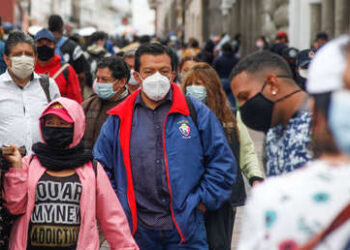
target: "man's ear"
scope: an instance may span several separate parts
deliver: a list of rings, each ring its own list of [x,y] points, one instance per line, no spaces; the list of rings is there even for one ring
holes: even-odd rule
[[[142,84],[142,80],[138,72],[134,71],[133,74],[135,79],[140,86]]]
[[[172,75],[170,81],[173,82],[175,81],[173,80],[175,80],[177,75],[175,70],[174,72],[173,70]]]
[[[10,67],[11,66],[11,62],[8,56],[4,54],[3,57],[4,60],[7,66]]]
[[[127,82],[127,78],[123,78],[118,81],[121,81],[123,87],[124,86],[125,86]],[[113,86],[113,90],[116,91],[120,85],[118,84],[114,84]]]
[[[272,74],[268,74],[270,75],[267,75],[266,86],[265,85],[266,90],[265,90],[269,95],[274,97],[274,96],[278,95],[279,89],[280,88],[278,80],[276,76],[277,75]]]

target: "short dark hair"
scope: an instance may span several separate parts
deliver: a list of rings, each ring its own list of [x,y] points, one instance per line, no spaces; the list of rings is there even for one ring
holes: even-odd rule
[[[327,33],[325,32],[320,32],[316,34],[316,39],[314,40],[319,40],[320,39],[328,41],[329,38]]]
[[[111,57],[106,57],[102,59],[99,62],[97,68],[107,68],[111,71],[114,78],[119,80],[125,78],[127,78],[127,82],[129,81],[130,77],[130,70],[127,64],[122,59],[117,56],[109,56]]]
[[[175,68],[174,61],[170,52],[166,47],[160,44],[156,43],[144,43],[146,44],[142,44],[137,50],[135,54],[135,71],[138,72],[139,72],[141,64],[141,62],[140,60],[142,55],[147,54],[156,56],[165,54],[168,55],[171,61],[171,64],[172,70]]]
[[[280,56],[274,53],[267,51],[260,51],[251,54],[239,61],[239,62],[233,69],[230,75],[230,81],[239,74],[245,71],[250,74],[254,74],[266,69],[276,69],[282,72],[280,73],[293,79],[293,75],[289,66],[285,60]]]
[[[34,40],[28,35],[21,31],[15,31],[11,33],[10,34],[8,38],[5,43],[4,54],[7,56],[9,56],[13,47],[20,43],[26,43],[30,45],[33,49],[35,54],[37,53],[35,43],[34,45]]]
[[[94,32],[91,36],[90,40],[90,44],[96,43],[97,41],[102,40],[107,40],[108,36],[108,34],[102,31],[98,31]]]
[[[64,22],[63,21],[61,17],[62,16],[56,15],[52,15],[49,17],[48,24],[48,29],[52,32],[59,32],[63,31]]]
[[[201,51],[195,56],[195,60],[199,62],[204,62],[209,64],[210,65],[211,65],[214,59],[214,57],[212,53],[202,50],[203,51]]]
[[[223,44],[221,48],[222,52],[233,52],[233,49],[230,43],[228,42],[227,42]]]

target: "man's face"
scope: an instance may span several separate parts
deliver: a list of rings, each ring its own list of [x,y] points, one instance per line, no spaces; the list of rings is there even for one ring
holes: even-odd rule
[[[263,82],[252,75],[245,72],[242,72],[232,79],[231,83],[231,87],[234,95],[240,106],[242,106],[250,99],[260,92],[262,88],[263,84]]]
[[[47,39],[44,38],[39,40],[35,43],[36,47],[40,47],[45,45],[50,48],[55,49],[55,43]]]
[[[180,73],[186,74],[192,66],[196,64],[197,62],[191,60],[187,60],[189,61],[186,61],[183,65],[181,69],[181,72]]]
[[[264,97],[273,102],[284,96],[281,95],[281,89],[277,76],[273,74],[260,74],[255,75],[242,72],[232,79],[231,83],[231,87],[234,95],[236,99],[241,107],[247,103],[247,101],[251,99],[259,93],[261,93]],[[279,114],[280,107],[284,105],[279,102],[274,105],[272,114],[271,123],[271,127],[277,125],[280,119]]]
[[[123,60],[128,64],[128,65],[130,69],[134,69],[135,63],[134,57],[128,57]]]
[[[111,70],[108,68],[98,68],[96,75],[96,79],[97,83],[115,83],[113,86],[113,90],[115,91],[124,85],[125,85],[125,81],[123,79],[118,81],[112,74]]]
[[[4,55],[4,60],[8,67],[11,67],[11,62],[10,58],[13,57],[17,57],[25,55],[25,56],[34,57],[36,60],[36,55],[34,50],[32,46],[30,44],[26,43],[19,43],[12,47],[9,56]]]
[[[171,81],[173,76],[172,72],[171,61],[170,57],[167,54],[163,53],[165,54],[157,55],[145,54],[140,57],[140,65],[139,74],[136,73],[138,72],[134,72],[135,79],[137,80],[139,84],[142,84],[142,81],[148,77],[158,72],[169,79]]]

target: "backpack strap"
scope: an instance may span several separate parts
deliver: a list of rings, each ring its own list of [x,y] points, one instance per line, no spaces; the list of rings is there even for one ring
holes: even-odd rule
[[[315,249],[315,247],[321,243],[324,239],[337,229],[341,227],[344,223],[350,220],[350,203],[339,213],[338,214],[326,228],[319,233],[313,237],[304,245],[299,248],[299,250],[310,250]]]
[[[40,84],[46,96],[48,103],[52,102],[51,101],[50,93],[49,89],[50,81],[49,83],[49,78],[45,75],[40,75],[41,77],[39,78]]]
[[[197,120],[197,114],[193,104],[191,100],[188,96],[185,96],[186,102],[190,112],[190,116],[194,123],[195,123],[196,127],[198,127]]]
[[[92,162],[93,169],[96,177],[97,177],[97,169],[98,161],[94,159]]]
[[[67,63],[61,63],[61,66],[59,70],[54,74],[52,78],[55,80],[63,71],[63,74],[65,78],[66,82],[68,82],[68,78],[69,70],[68,71],[69,64]]]
[[[32,154],[30,159],[29,163],[30,165],[36,155],[34,154]]]

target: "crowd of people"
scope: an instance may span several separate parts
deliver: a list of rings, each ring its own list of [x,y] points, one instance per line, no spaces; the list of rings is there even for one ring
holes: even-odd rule
[[[131,41],[124,39],[112,43],[106,33],[98,31],[87,37],[65,36],[63,19],[57,15],[51,15],[47,26],[33,35],[14,30],[0,46],[4,64],[0,64],[0,143],[3,147],[0,164],[9,165],[9,169],[1,165],[0,228],[0,249],[97,249],[107,240],[110,249],[140,250],[173,250],[177,249],[230,250],[237,208],[246,205],[238,250],[261,249],[293,250],[300,249],[350,249],[350,201],[348,197],[350,170],[350,35],[344,35],[329,42],[327,33],[318,33],[311,47],[301,50],[288,46],[288,34],[279,31],[272,45],[264,35],[256,38],[256,52],[243,56],[240,33],[231,40],[227,34],[210,38],[202,47],[195,38],[191,38],[185,49],[174,35],[161,39],[144,36]],[[249,129],[262,132],[265,136],[263,166],[261,166]],[[245,181],[252,187],[251,195],[247,195]],[[22,145],[26,152],[19,153]]]

